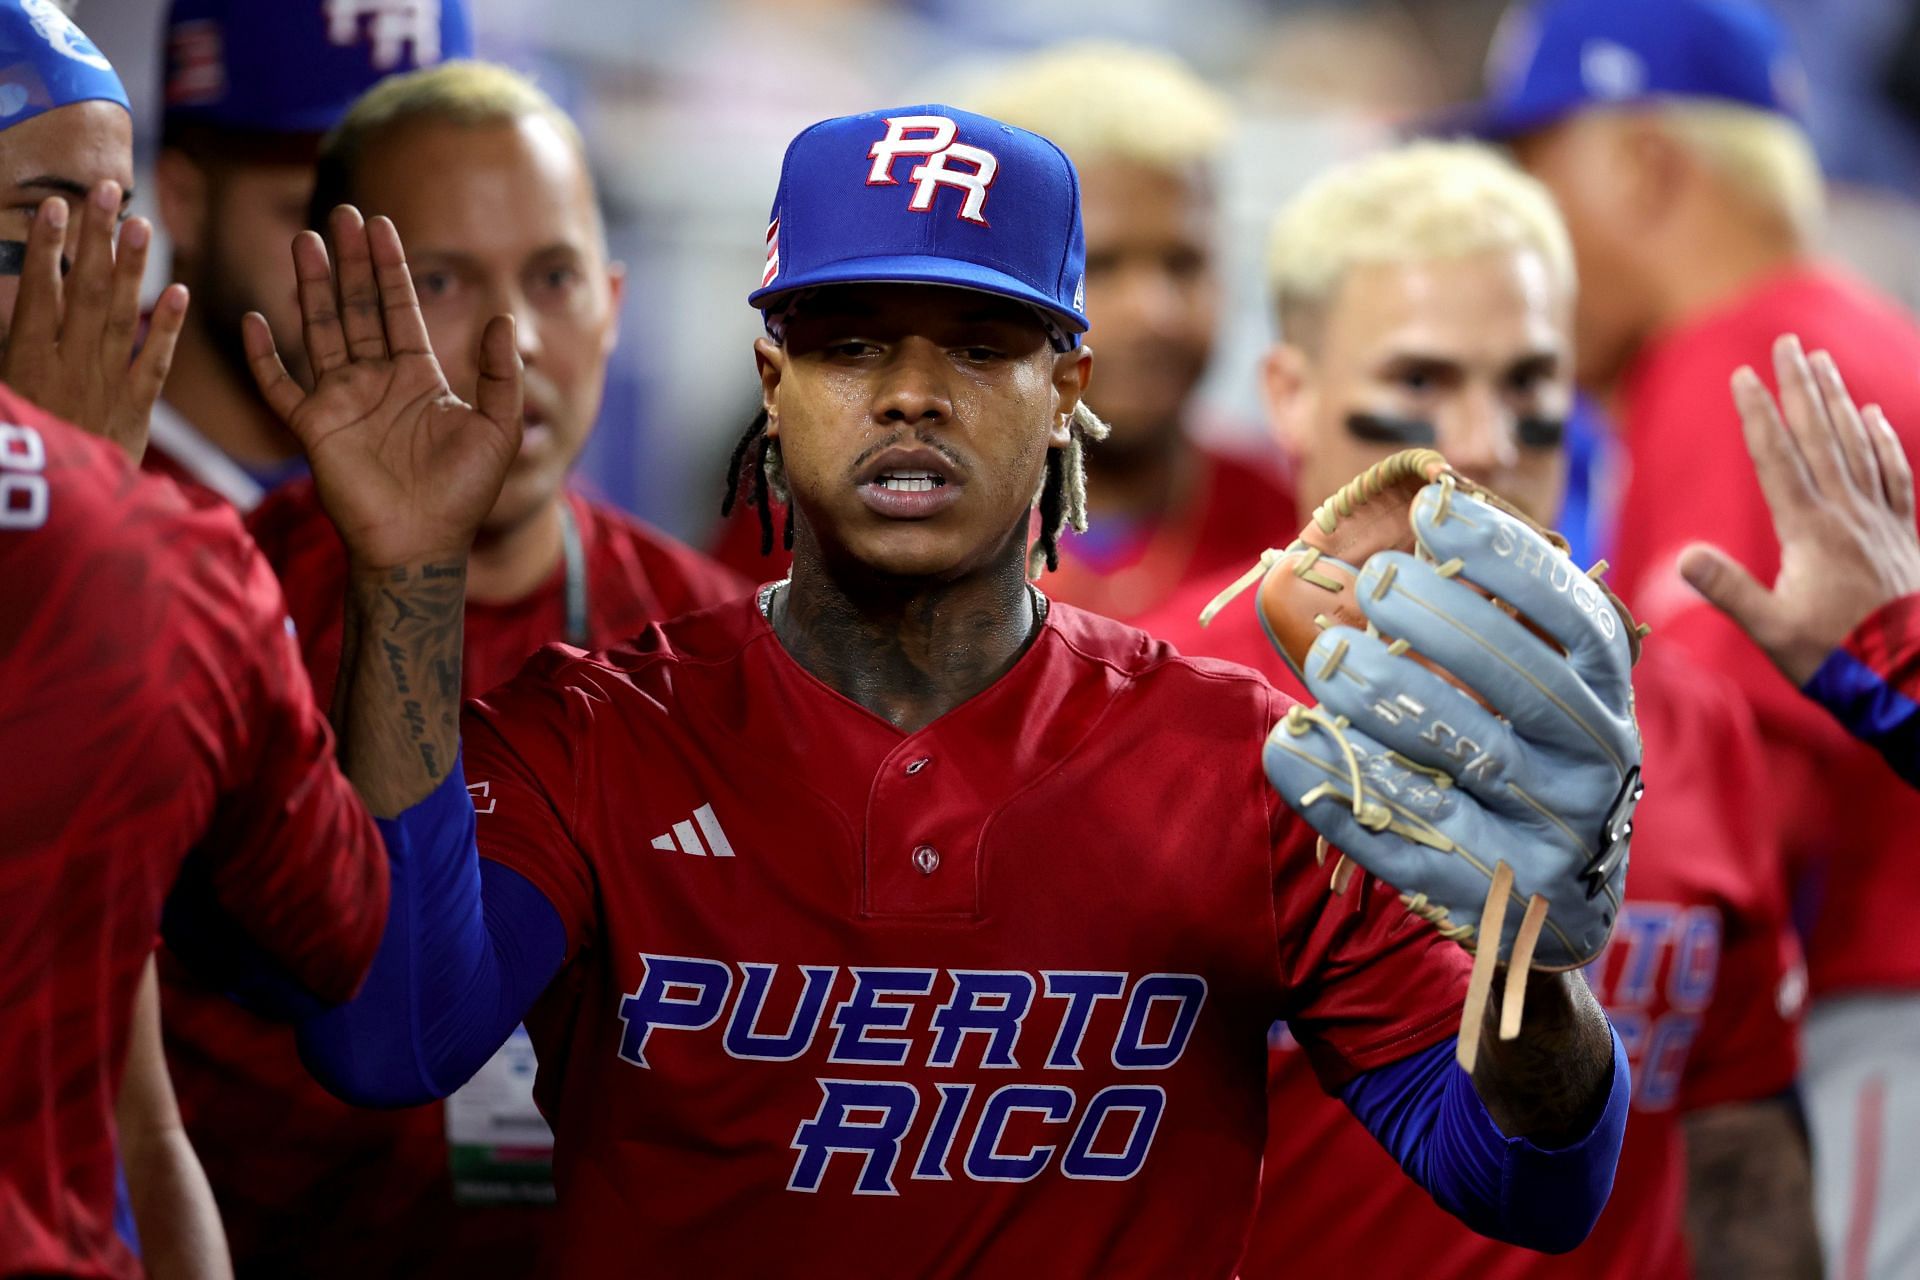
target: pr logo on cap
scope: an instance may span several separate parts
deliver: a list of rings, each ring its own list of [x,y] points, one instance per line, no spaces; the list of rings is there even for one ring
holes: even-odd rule
[[[748,298],[775,325],[795,295],[823,286],[861,284],[929,284],[974,290],[1024,302],[1038,309],[1067,346],[1088,327],[1078,286],[1086,265],[1077,176],[1064,152],[1039,134],[948,105],[925,103],[824,120],[800,132],[788,146],[769,216],[762,281]]]
[[[329,41],[338,46],[351,46],[361,38],[360,25],[363,19],[369,19],[367,34],[375,69],[392,70],[402,65],[409,45],[416,63],[423,66],[440,61],[440,33],[441,17],[439,0],[326,0],[326,14]]]
[[[58,53],[100,71],[112,71],[111,65],[94,44],[52,0],[21,0],[21,6],[35,30]]]
[[[886,134],[873,143],[868,153],[871,163],[866,181],[869,186],[898,185],[891,168],[899,157],[926,157],[908,176],[916,186],[908,208],[922,214],[931,210],[936,189],[944,185],[966,193],[958,216],[966,220],[985,226],[984,208],[987,194],[1000,165],[996,155],[980,147],[956,142],[957,122],[947,116],[913,115],[885,118]],[[949,159],[974,166],[971,171],[949,169]]]

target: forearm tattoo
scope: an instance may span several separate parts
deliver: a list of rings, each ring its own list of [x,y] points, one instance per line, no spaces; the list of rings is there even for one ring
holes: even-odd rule
[[[459,689],[466,577],[464,561],[399,567],[350,581],[343,639],[340,691],[334,701],[334,717],[344,769],[376,817],[392,817],[425,797],[445,777],[458,750]]]

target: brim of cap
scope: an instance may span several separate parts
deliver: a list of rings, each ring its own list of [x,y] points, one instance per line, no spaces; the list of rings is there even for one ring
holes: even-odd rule
[[[1084,314],[1062,307],[1057,299],[1009,275],[981,265],[956,260],[915,255],[898,255],[842,260],[799,275],[778,277],[775,282],[750,294],[749,304],[766,311],[783,297],[805,289],[832,285],[897,283],[942,285],[1009,298],[1035,306],[1056,318],[1067,332],[1084,333],[1090,326]]]
[[[1421,118],[1406,126],[1402,133],[1411,138],[1472,138],[1490,142],[1503,142],[1550,127],[1577,111],[1584,104],[1580,101],[1529,102],[1488,100],[1448,108]]]
[[[324,136],[336,125],[344,114],[344,106],[288,112],[275,116],[249,115],[220,106],[188,106],[167,109],[163,115],[168,122],[196,124],[244,133]]]

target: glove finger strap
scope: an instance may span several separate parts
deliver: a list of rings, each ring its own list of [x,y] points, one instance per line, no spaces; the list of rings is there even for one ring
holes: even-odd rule
[[[1498,960],[1508,897],[1512,891],[1514,877],[1512,868],[1503,859],[1495,866],[1474,944],[1474,957],[1463,1009],[1461,1026],[1456,1046],[1456,1061],[1470,1074],[1474,1069]]]
[[[1507,981],[1505,986],[1499,1035],[1502,1041],[1516,1039],[1521,1028],[1528,975],[1548,911],[1548,899],[1536,893],[1530,897],[1511,951]]]

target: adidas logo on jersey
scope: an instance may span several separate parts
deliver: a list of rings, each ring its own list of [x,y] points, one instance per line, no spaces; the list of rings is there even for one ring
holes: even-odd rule
[[[653,848],[670,852],[676,851],[693,856],[734,857],[734,851],[719,823],[710,804],[702,804],[693,813],[691,819],[675,822],[670,831],[654,837],[651,842]]]

